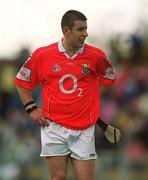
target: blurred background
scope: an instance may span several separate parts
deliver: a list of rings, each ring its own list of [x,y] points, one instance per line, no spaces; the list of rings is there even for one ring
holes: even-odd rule
[[[62,36],[60,25],[62,15],[69,9],[75,9],[84,13],[88,18],[88,31],[89,35],[87,42],[103,49],[115,67],[117,74],[117,80],[115,84],[102,92],[101,116],[104,121],[121,129],[123,134],[121,143],[114,145],[108,143],[100,129],[96,127],[96,147],[98,155],[98,159],[96,162],[96,180],[148,180],[148,0],[126,0],[122,1],[118,0],[92,0],[91,2],[88,0],[75,1],[57,0],[12,0],[0,0],[0,95],[0,180],[29,180],[33,179],[44,180],[48,179],[48,174],[45,160],[39,156],[40,152],[40,129],[35,126],[24,111],[22,104],[16,92],[13,80],[20,68],[32,52],[37,48],[59,40]],[[40,107],[41,101],[40,86],[33,91],[33,96]],[[69,180],[73,180],[73,173],[71,169],[71,164],[69,164]]]

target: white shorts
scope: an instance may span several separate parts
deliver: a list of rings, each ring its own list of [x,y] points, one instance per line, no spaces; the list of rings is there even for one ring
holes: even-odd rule
[[[96,159],[95,144],[94,130],[94,126],[92,126],[84,130],[79,131],[75,130],[68,129],[60,125],[53,122],[49,121],[49,127],[47,127],[41,128],[41,139],[42,147],[40,156],[47,157],[51,156],[55,156],[70,155],[70,157],[80,160],[83,160]]]

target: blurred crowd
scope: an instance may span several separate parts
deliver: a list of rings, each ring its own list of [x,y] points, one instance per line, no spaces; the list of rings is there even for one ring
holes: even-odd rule
[[[101,117],[104,121],[121,129],[122,133],[122,140],[120,144],[114,145],[108,143],[100,129],[96,127],[96,145],[98,154],[103,160],[99,160],[102,164],[98,169],[103,172],[103,164],[104,162],[104,172],[107,168],[107,164],[110,167],[124,167],[124,170],[135,169],[144,172],[148,167],[148,89],[148,42],[144,35],[140,35],[135,33],[136,34],[128,35],[119,34],[111,38],[108,44],[109,53],[109,57],[115,67],[117,74],[117,81],[113,86],[102,90]],[[14,85],[13,80],[21,66],[26,60],[31,53],[29,49],[23,47],[15,59],[0,59],[0,137],[0,179],[47,179],[47,174],[44,161],[39,157],[40,151],[40,130],[35,125],[24,111],[23,106],[19,98]],[[41,101],[40,86],[33,91],[33,96],[40,107]],[[144,178],[148,178],[148,174],[145,174]],[[125,179],[129,179],[126,173],[127,177],[122,178]]]

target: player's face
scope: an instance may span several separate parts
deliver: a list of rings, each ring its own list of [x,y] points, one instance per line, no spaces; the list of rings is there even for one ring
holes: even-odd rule
[[[69,43],[71,46],[72,47],[75,49],[81,48],[83,45],[85,40],[88,35],[87,30],[87,22],[85,21],[75,21],[73,26],[71,30],[70,28],[67,34],[67,39]]]

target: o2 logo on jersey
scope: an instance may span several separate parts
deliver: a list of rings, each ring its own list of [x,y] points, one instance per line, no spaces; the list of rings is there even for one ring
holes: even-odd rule
[[[61,91],[65,94],[71,94],[77,90],[78,90],[78,95],[76,96],[82,96],[82,88],[78,88],[77,81],[78,81],[76,76],[75,76],[72,74],[66,74],[62,76],[59,81],[59,87]],[[64,82],[67,78],[68,80],[69,78],[73,81],[73,85],[71,89],[68,90],[64,88]]]

